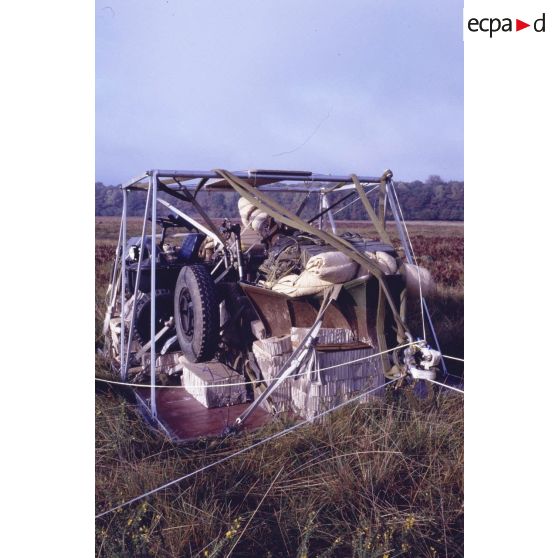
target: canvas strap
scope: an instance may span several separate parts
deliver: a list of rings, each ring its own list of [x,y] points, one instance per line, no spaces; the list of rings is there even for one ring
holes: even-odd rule
[[[245,181],[225,170],[218,169],[214,171],[228,181],[232,188],[254,205],[264,211],[278,222],[282,223],[294,229],[314,235],[341,252],[366,269],[378,280],[382,294],[389,305],[398,328],[399,336],[404,338],[404,332],[410,332],[405,322],[400,315],[399,310],[386,284],[383,272],[375,262],[358,251],[351,243],[344,239],[331,234],[326,231],[320,230],[310,225],[269,196],[253,187]],[[383,330],[383,320],[380,328]]]

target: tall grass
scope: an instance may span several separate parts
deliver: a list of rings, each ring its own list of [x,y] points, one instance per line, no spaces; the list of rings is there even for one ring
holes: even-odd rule
[[[462,405],[460,396],[445,395],[436,408],[416,408],[403,400],[352,405],[331,415],[321,423],[303,427],[289,435],[262,446],[96,521],[97,552],[103,556],[225,556],[234,543],[234,556],[320,556],[446,556],[458,556],[462,554],[463,510],[462,500],[463,480]],[[116,393],[108,391],[96,395],[97,445],[97,513],[231,453],[283,427],[279,424],[257,433],[224,440],[202,441],[190,446],[174,446],[154,433],[138,418],[132,406]]]
[[[463,556],[463,407],[461,395],[441,391],[435,400],[415,401],[399,390],[385,399],[365,404],[354,403],[326,417],[322,422],[304,426],[288,435],[261,446],[96,521],[96,556],[117,557],[260,556],[287,557],[348,556],[376,558],[415,557],[454,557]],[[96,514],[232,453],[285,427],[285,423],[271,425],[256,433],[175,446],[153,431],[140,417],[129,392],[98,383],[96,395]],[[462,282],[457,284],[445,284],[429,302],[444,352],[462,357],[463,295]],[[113,230],[98,239],[96,313],[98,325],[104,313],[103,300],[113,252]],[[98,359],[96,375],[111,374],[102,359]],[[409,320],[419,320],[416,306]]]

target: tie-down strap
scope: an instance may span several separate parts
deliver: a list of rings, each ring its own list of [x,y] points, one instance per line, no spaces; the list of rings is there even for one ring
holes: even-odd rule
[[[291,228],[311,234],[321,239],[327,244],[343,253],[366,269],[378,280],[381,291],[387,300],[398,328],[398,338],[405,339],[405,333],[410,333],[409,329],[400,314],[386,283],[383,272],[375,262],[360,252],[349,242],[345,239],[316,228],[310,225],[295,214],[264,193],[258,190],[244,180],[225,170],[218,169],[214,171],[221,176],[244,198],[277,221]]]

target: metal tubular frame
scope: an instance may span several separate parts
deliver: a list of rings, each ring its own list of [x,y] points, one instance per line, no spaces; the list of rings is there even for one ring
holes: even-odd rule
[[[150,397],[151,413],[153,418],[157,417],[156,396],[156,344],[155,340],[156,330],[156,253],[157,246],[156,244],[157,210],[157,186],[158,176],[156,170],[151,177],[151,213],[152,224],[151,243],[151,329],[150,336],[151,340],[150,355],[150,373],[151,389]]]
[[[113,299],[115,302],[114,293],[117,287],[116,283],[116,279],[118,275],[119,266],[118,265],[118,260],[120,252],[122,240],[122,229],[123,225],[121,220],[119,231],[119,234],[117,246],[115,254],[116,263],[115,264],[111,276],[111,301],[114,305]]]
[[[151,296],[150,351],[150,402],[151,414],[154,420],[157,416],[156,393],[156,361],[157,355],[155,350],[156,324],[156,283],[157,203],[160,203],[198,228],[220,244],[220,240],[206,227],[165,200],[158,199],[158,183],[168,181],[167,188],[171,190],[195,190],[198,184],[185,184],[178,186],[172,184],[178,179],[221,179],[219,175],[212,171],[151,170],[130,180],[122,185],[123,199],[123,206],[120,238],[121,260],[121,327],[120,350],[120,374],[123,381],[127,380],[128,366],[132,340],[130,331],[126,342],[124,313],[126,276],[127,208],[127,197],[130,190],[147,190],[147,196],[142,227],[142,238],[140,248],[140,261],[144,250],[148,217],[148,206],[151,201],[151,283],[150,288]],[[317,192],[320,197],[320,207],[329,208],[322,186],[314,186],[313,182],[347,182],[348,184],[339,186],[336,191],[354,189],[350,176],[317,175],[312,173],[288,172],[274,172],[270,174],[251,171],[233,173],[241,178],[257,180],[267,180],[266,184],[261,186],[262,191]],[[136,300],[140,275],[138,271],[134,287],[134,301],[132,307],[132,322],[135,318]],[[381,178],[364,176],[360,177],[361,183],[379,183]],[[211,188],[211,181],[205,185],[209,191],[231,191],[230,187],[223,186]],[[272,178],[274,182],[289,181],[296,184],[268,184]],[[335,225],[331,211],[327,212],[334,232]],[[303,185],[296,185],[302,181]]]
[[[150,200],[150,190],[149,188],[146,203],[142,227],[142,236],[140,245],[139,258],[140,263],[144,253],[147,223],[148,212]],[[138,269],[134,286],[132,309],[130,324],[134,324],[136,316],[137,300],[139,285],[141,274],[140,270]],[[129,358],[130,354],[132,341],[131,326],[130,329],[125,357],[125,376],[127,379],[128,373]]]
[[[222,245],[222,241],[219,237],[206,227],[202,225],[197,221],[180,210],[165,200],[157,199],[157,202],[166,207],[185,220],[193,225],[209,237],[213,239],[218,245]]]
[[[351,178],[347,175],[328,175],[309,173],[302,173],[294,171],[277,172],[265,171],[236,171],[231,173],[244,180],[271,179],[277,182],[285,181],[300,182],[344,182],[351,183]],[[160,180],[167,179],[171,179],[171,183],[175,178],[180,180],[199,179],[221,179],[220,175],[214,171],[180,170],[152,170],[130,180],[122,185],[123,190],[136,185],[155,173]],[[359,176],[360,183],[381,183],[381,177],[363,176]],[[300,191],[307,192],[310,188],[307,187],[299,190]],[[196,188],[197,184],[192,184],[192,189]],[[230,192],[230,187],[225,189]],[[319,186],[315,189],[319,191]]]
[[[157,418],[156,386],[156,299],[157,204],[160,203],[195,226],[211,237],[215,236],[209,229],[165,200],[158,199],[158,183],[166,184],[166,190],[196,190],[197,184],[183,184],[178,187],[173,183],[177,180],[215,179],[217,185],[221,177],[215,171],[151,170],[123,184],[123,205],[120,237],[121,275],[121,333],[120,346],[121,374],[122,380],[126,380],[131,338],[130,332],[127,347],[125,341],[124,307],[125,303],[127,225],[127,194],[130,189],[147,191],[146,205],[144,215],[140,253],[140,262],[144,250],[148,217],[148,206],[151,201],[151,276],[150,375],[151,380],[150,403],[152,417]],[[320,183],[326,182],[347,183],[336,188],[336,191],[351,190],[355,189],[351,176],[324,175],[311,173],[270,171],[264,172],[244,171],[232,173],[240,178],[257,182],[257,180],[268,181],[260,186],[261,191],[315,192],[319,195],[320,207],[329,218],[333,233],[336,234],[336,226],[327,196]],[[411,251],[391,189],[391,177],[386,182],[387,199],[393,214],[397,229],[407,260],[416,265]],[[359,181],[363,184],[380,184],[383,178],[367,176],[360,176]],[[230,187],[220,184],[212,188],[212,182],[206,182],[204,189],[208,191],[231,191]],[[422,300],[438,350],[440,350],[438,341],[425,301]],[[138,271],[133,295],[137,296],[140,272]],[[132,320],[135,316],[135,299],[132,309]],[[283,182],[295,182],[287,185]],[[384,212],[387,205],[384,202]]]
[[[402,243],[405,255],[408,262],[413,265],[417,265],[410,248],[410,243],[402,223],[403,216],[400,214],[399,209],[395,201],[392,189],[392,181],[388,180],[386,184],[386,192],[388,200],[400,239]],[[437,349],[441,354],[441,361],[444,372],[447,377],[447,370],[440,345],[438,339],[431,317],[428,307],[424,298],[421,295],[421,304],[427,317],[430,329]]]
[[[323,220],[325,208],[324,201],[324,195],[325,195],[323,191],[320,191],[319,196],[319,207],[320,215],[318,221],[318,226],[319,230],[323,230]]]
[[[126,374],[124,360],[125,338],[124,306],[126,301],[125,297],[126,267],[126,256],[125,249],[127,238],[127,191],[123,189],[123,201],[122,222],[121,227],[122,231],[121,252],[121,306],[120,310],[121,316],[120,345],[120,374],[122,381],[126,381]]]
[[[113,269],[111,275],[111,279],[106,299],[108,304],[104,319],[103,330],[103,335],[107,335],[110,328],[110,321],[112,317],[113,310],[115,306],[118,295],[118,287],[117,283],[118,279],[118,273],[120,269],[120,261],[119,261],[122,237],[122,232],[123,220],[121,220],[117,245],[115,252],[115,261],[113,265]]]
[[[337,229],[333,214],[330,208],[330,204],[328,199],[328,195],[324,193],[323,201],[324,205],[324,209],[328,209],[327,214],[332,230],[333,234],[337,235]]]

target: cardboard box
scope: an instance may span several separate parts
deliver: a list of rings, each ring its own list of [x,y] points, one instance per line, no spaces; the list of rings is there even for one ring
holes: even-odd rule
[[[188,392],[198,401],[207,408],[221,407],[239,404],[246,402],[246,389],[244,377],[225,365],[217,362],[201,363],[190,363],[182,356],[179,360],[183,366],[182,384]]]

